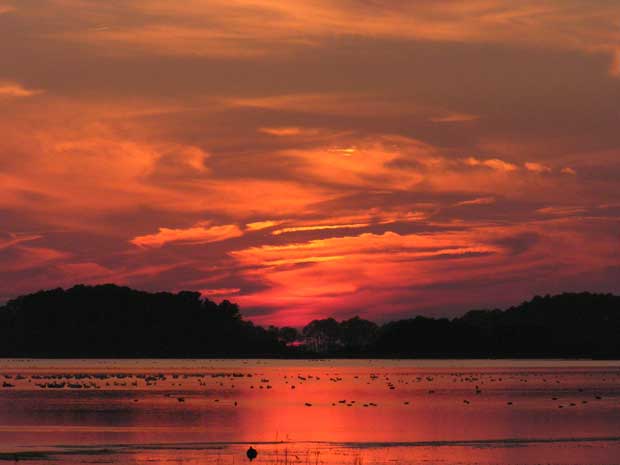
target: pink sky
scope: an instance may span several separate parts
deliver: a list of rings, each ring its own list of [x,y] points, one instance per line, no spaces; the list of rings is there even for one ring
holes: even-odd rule
[[[361,316],[379,321],[416,315],[455,315],[469,308],[514,305],[537,294],[576,291],[620,292],[620,5],[604,0],[527,1],[470,0],[397,1],[257,0],[131,0],[120,2],[89,0],[0,0],[0,302],[41,288],[111,282],[148,290],[197,290],[215,301],[227,298],[241,304],[244,315],[259,323],[302,325],[313,318]]]

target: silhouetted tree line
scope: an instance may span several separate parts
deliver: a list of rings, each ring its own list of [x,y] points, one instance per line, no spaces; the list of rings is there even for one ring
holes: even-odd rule
[[[113,285],[87,286],[80,285],[67,290],[59,289],[38,292],[9,301],[0,311],[0,357],[118,357],[309,356],[320,355],[370,357],[579,357],[620,358],[620,297],[608,294],[575,293],[538,297],[507,310],[475,310],[455,319],[418,317],[379,325],[357,317],[339,322],[332,318],[311,321],[301,332],[291,327],[261,327],[242,319],[237,305],[225,300],[218,304],[202,297],[198,292],[150,293]]]
[[[201,297],[200,293],[183,291],[175,294],[166,292],[150,293],[112,285],[88,286],[79,285],[67,290],[59,289],[38,292],[9,301],[0,311],[0,354],[4,356],[55,357],[196,357],[210,355],[280,354],[286,346],[266,330],[242,319],[237,305],[226,300],[218,304]]]
[[[527,358],[536,357],[573,357],[620,358],[620,297],[609,294],[575,293],[566,293],[554,296],[535,297],[530,301],[505,310],[474,310],[454,319],[418,317],[386,323],[380,327],[371,322],[355,318],[338,323],[331,318],[311,322],[303,331],[309,350],[318,352],[369,355],[384,357],[462,357],[482,358],[505,357]]]

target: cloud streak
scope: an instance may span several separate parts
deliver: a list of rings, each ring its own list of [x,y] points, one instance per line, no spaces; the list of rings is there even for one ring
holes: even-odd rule
[[[509,172],[515,171],[519,168],[515,164],[496,158],[481,160],[477,158],[473,157],[468,157],[465,162],[470,166],[484,166],[498,171]]]
[[[0,98],[20,98],[31,97],[35,95],[43,93],[43,91],[39,90],[29,89],[18,83],[8,81],[4,81],[0,80]]]
[[[242,236],[243,232],[237,225],[221,225],[219,226],[197,226],[185,229],[159,228],[157,233],[134,237],[130,242],[136,246],[145,247],[161,247],[170,243],[203,244],[222,241],[233,238]]]

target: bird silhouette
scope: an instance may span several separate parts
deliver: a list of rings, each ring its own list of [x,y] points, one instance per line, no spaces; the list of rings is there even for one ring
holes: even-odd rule
[[[250,461],[254,460],[257,456],[257,450],[250,446],[246,453],[247,456]]]

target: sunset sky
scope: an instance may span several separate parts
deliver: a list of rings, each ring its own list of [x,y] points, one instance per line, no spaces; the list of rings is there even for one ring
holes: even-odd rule
[[[245,316],[260,324],[302,325],[314,318],[359,316],[381,321],[418,315],[453,316],[469,308],[514,305],[537,294],[571,291],[620,292],[620,3],[616,0],[423,0],[417,1],[385,0],[0,0],[0,302],[40,289],[84,283],[116,283],[147,290],[195,290],[216,301],[226,298],[239,303]]]

